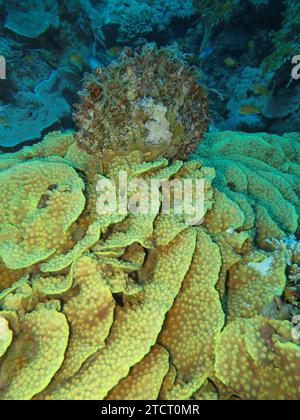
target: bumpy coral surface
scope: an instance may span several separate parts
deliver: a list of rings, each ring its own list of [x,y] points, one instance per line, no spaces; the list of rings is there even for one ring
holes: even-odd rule
[[[267,399],[278,400],[299,399],[300,363],[299,345],[290,342],[290,327],[289,323],[268,320],[261,317],[257,317],[249,320],[238,320],[228,325],[219,337],[217,345],[216,374],[226,385],[234,389],[239,397],[246,399]]]
[[[239,202],[220,181],[220,167],[216,164],[217,175],[212,165],[198,161],[169,161],[165,158],[146,162],[140,150],[112,155],[109,165],[79,149],[71,134],[53,133],[37,146],[0,158],[0,188],[20,185],[19,194],[27,190],[23,205],[18,211],[9,198],[10,212],[2,215],[0,233],[7,231],[10,220],[16,235],[5,236],[5,247],[11,249],[11,258],[2,250],[0,264],[0,399],[72,400],[81,399],[185,399],[196,400],[221,399],[299,399],[300,343],[293,331],[291,306],[296,307],[296,303],[287,301],[291,281],[299,279],[290,272],[299,261],[297,240],[265,238],[269,249],[260,249],[255,229],[255,221],[241,204],[251,198],[253,204],[260,201],[262,195],[244,191]],[[119,170],[126,170],[129,178],[142,180],[149,186],[153,180],[202,180],[204,184],[204,221],[200,224],[187,223],[186,214],[178,215],[173,205],[167,215],[158,205],[150,215],[116,211],[96,212],[96,204],[99,200],[96,189],[99,180],[118,182]],[[279,188],[273,202],[286,203],[288,211],[298,211],[293,188],[297,186],[296,164],[290,148],[271,148],[272,153],[262,155],[261,149],[251,150],[252,158],[245,159],[244,141],[226,135],[231,140],[231,151],[244,150],[239,154],[233,153],[234,159],[241,161],[246,174],[251,170],[251,180],[264,186],[262,173],[254,163],[264,161],[266,177],[274,170],[274,184]],[[290,195],[278,198],[281,182],[290,186]],[[68,215],[66,221],[59,212],[67,203],[74,203],[63,212]],[[35,181],[29,189],[27,181],[29,174],[34,174]],[[43,173],[49,174],[52,188],[44,182]],[[61,228],[60,243],[55,242],[57,226]],[[28,222],[39,220],[40,230]],[[286,138],[276,138],[277,144],[285,144]],[[222,154],[225,166],[228,156],[224,150]],[[45,230],[51,243],[51,248],[45,240]],[[132,199],[134,194],[128,191],[128,198]],[[24,179],[19,177],[24,167]],[[39,176],[33,170],[37,165]],[[62,164],[66,171],[58,170]]]
[[[0,223],[1,227],[0,242],[0,254],[7,267],[11,269],[21,269],[45,259],[57,252],[59,248],[64,247],[67,243],[70,229],[85,207],[85,199],[83,194],[84,184],[82,180],[72,168],[62,163],[44,159],[43,161],[37,160],[23,163],[0,173],[1,196],[6,198],[2,202]]]
[[[300,159],[300,136],[296,133],[287,134],[281,137],[264,133],[258,134],[250,134],[233,132],[207,134],[194,157],[202,158],[206,165],[216,167],[217,174],[215,185],[219,191],[223,192],[239,206],[244,214],[243,230],[255,228],[257,243],[263,248],[270,249],[269,240],[273,238],[283,240],[286,236],[293,235],[297,232],[300,209],[300,173],[299,169]]]
[[[148,46],[139,53],[134,54],[129,50],[117,61],[113,63],[106,69],[100,68],[86,80],[84,89],[78,111],[75,116],[79,127],[77,138],[80,147],[91,153],[103,153],[126,151],[137,146],[141,149],[143,144],[146,159],[150,160],[162,155],[169,158],[177,157],[185,159],[191,151],[195,149],[208,124],[206,94],[202,88],[197,82],[197,72],[182,61],[176,54],[169,49],[163,49],[157,50],[155,46]]]

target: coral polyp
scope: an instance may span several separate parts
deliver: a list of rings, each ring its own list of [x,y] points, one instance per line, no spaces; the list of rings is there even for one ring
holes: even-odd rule
[[[205,91],[197,82],[197,71],[185,63],[175,50],[165,48],[157,49],[153,44],[142,49],[137,53],[133,53],[129,48],[117,61],[112,63],[108,68],[99,68],[86,79],[77,112],[75,116],[79,129],[76,138],[80,147],[90,153],[98,153],[102,156],[109,156],[121,150],[125,152],[136,149],[143,151],[147,160],[154,159],[158,157],[177,158],[185,159],[197,146],[208,125],[207,106],[207,100]]]

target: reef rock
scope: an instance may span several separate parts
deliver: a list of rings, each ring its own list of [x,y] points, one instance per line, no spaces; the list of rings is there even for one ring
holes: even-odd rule
[[[90,153],[97,153],[101,155],[117,152],[121,149],[125,152],[135,147],[144,148],[147,153],[145,157],[150,160],[158,156],[185,159],[196,147],[208,125],[206,93],[197,81],[197,73],[195,69],[191,68],[170,49],[157,49],[153,44],[142,49],[140,53],[133,54],[131,49],[117,61],[113,63],[106,69],[100,68],[86,80],[77,112],[75,116],[79,130],[76,136],[79,146]]]
[[[5,22],[5,27],[18,35],[30,38],[35,38],[42,34],[51,27],[58,28],[59,25],[58,8],[57,2],[52,0],[39,1],[33,0],[20,1],[16,0],[10,0],[6,5],[7,16]]]

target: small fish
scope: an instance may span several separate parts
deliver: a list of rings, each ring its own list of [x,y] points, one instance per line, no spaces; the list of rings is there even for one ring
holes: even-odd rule
[[[268,92],[268,88],[266,86],[262,85],[256,85],[253,90],[255,94],[263,96],[267,94]]]
[[[261,111],[257,106],[252,104],[248,104],[240,108],[240,114],[245,115],[256,115],[261,113]]]
[[[254,49],[255,48],[255,44],[254,41],[250,40],[252,41],[249,41],[248,46],[248,48],[250,51]]]
[[[226,67],[233,68],[237,66],[237,62],[234,58],[230,57],[226,58],[224,61],[224,65],[225,63]]]
[[[24,57],[24,61],[30,64],[33,63],[34,59],[34,57],[32,55],[28,55]]]
[[[199,65],[200,61],[200,57],[196,57],[198,56],[191,54],[193,55],[188,56],[187,59],[188,62],[193,65]]]
[[[109,50],[109,52],[112,56],[116,57],[121,54],[122,50],[123,52],[123,47],[117,46],[113,47]]]
[[[71,61],[77,63],[83,63],[83,59],[82,59],[81,55],[80,55],[76,53],[74,54],[72,54],[71,57]]]
[[[207,58],[209,56],[213,53],[213,49],[212,47],[208,47],[204,49],[200,52],[199,57],[201,59]]]
[[[78,67],[76,68],[82,69],[83,64],[83,60],[81,56],[82,55],[80,55],[76,53],[74,54],[72,54],[70,58],[70,61],[72,65]]]

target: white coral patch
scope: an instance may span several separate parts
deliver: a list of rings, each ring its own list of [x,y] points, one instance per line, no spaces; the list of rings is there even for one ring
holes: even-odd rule
[[[238,233],[232,228],[230,228],[226,230],[226,233],[229,234],[234,235],[232,234]]]
[[[149,144],[157,145],[162,144],[171,145],[172,135],[170,131],[170,126],[169,122],[166,117],[167,112],[167,108],[161,103],[155,103],[152,98],[143,98],[138,104],[138,106],[143,107],[146,111],[150,118],[150,119],[145,125],[148,131],[148,135],[145,141]]]
[[[257,271],[262,275],[264,276],[268,276],[270,274],[272,266],[274,261],[274,256],[267,258],[264,260],[260,262],[255,263],[255,262],[250,263],[247,265],[251,268],[253,268]]]

